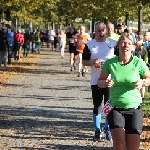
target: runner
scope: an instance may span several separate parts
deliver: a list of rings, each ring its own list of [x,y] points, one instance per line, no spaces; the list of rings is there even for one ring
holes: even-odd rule
[[[61,52],[62,59],[64,56],[64,51],[66,43],[66,33],[65,35],[64,30],[61,30],[59,35],[58,36],[58,40],[60,44]]]
[[[77,31],[76,33],[72,27],[69,27],[69,32],[66,33],[66,35],[69,45],[70,60],[70,64],[71,66],[70,71],[76,70],[76,63],[77,57],[78,51],[77,53],[75,39],[74,38],[77,33]]]
[[[78,70],[79,68],[78,75],[76,76],[80,77],[82,71],[82,76],[84,77],[85,76],[85,72],[87,67],[82,65],[82,55],[85,45],[86,44],[88,40],[90,40],[88,35],[89,34],[85,33],[85,28],[86,27],[82,26],[80,28],[80,33],[77,33],[75,36],[75,40],[77,43],[77,49],[78,53],[79,63]]]
[[[106,26],[105,24],[101,22],[96,24],[96,28],[95,35],[96,35],[95,39],[92,40],[87,43],[83,51],[83,58],[82,56],[83,61],[83,65],[87,66],[91,66],[91,83],[90,81],[92,91],[93,105],[94,105],[93,112],[93,118],[95,129],[95,134],[94,139],[96,140],[100,140],[100,135],[101,129],[100,131],[101,115],[101,105],[104,95],[104,104],[109,98],[109,88],[98,88],[97,83],[98,78],[101,71],[101,65],[108,59],[114,57],[114,48],[116,45],[116,41],[113,40],[109,38],[106,38]],[[109,129],[106,133],[107,139],[111,140],[111,135]]]

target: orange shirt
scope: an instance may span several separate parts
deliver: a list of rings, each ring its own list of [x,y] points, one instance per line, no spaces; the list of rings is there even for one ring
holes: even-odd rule
[[[87,34],[82,34],[84,35],[78,34],[76,35],[77,43],[77,50],[81,53],[83,53],[83,50],[85,46],[85,42],[86,43],[88,39]]]
[[[141,42],[137,42],[137,46],[141,49],[141,48],[143,45],[143,43]]]

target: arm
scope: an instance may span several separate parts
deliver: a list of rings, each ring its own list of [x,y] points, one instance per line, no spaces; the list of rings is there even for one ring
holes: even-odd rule
[[[135,88],[139,90],[144,86],[149,86],[150,84],[150,71],[143,60],[140,60],[139,64],[140,63],[141,64],[140,73],[143,77],[145,79],[139,79],[135,84]]]
[[[112,79],[108,79],[109,74],[105,72],[102,70],[100,74],[100,78],[99,76],[97,83],[98,87],[102,88],[111,87],[114,83]]]
[[[24,44],[24,37],[21,33],[21,43]]]
[[[79,42],[77,40],[77,37],[78,33],[76,33],[74,37],[75,42]]]
[[[87,45],[85,43],[85,47],[83,51],[82,58],[82,62],[84,66],[90,66],[95,65],[95,64],[98,59],[91,59],[93,60],[90,59],[91,55],[91,53]]]
[[[102,67],[102,69],[99,77],[97,83],[98,87],[102,88],[111,87],[114,83],[112,79],[108,79],[108,77],[110,73],[109,66],[110,64],[107,60]]]
[[[144,79],[142,79],[138,80],[135,84],[135,88],[139,90],[143,87],[145,86],[149,86],[150,84],[150,70],[149,70],[145,72],[143,76]]]
[[[145,86],[149,86],[150,84],[150,70],[148,70],[148,72],[147,70],[143,76],[145,81]]]

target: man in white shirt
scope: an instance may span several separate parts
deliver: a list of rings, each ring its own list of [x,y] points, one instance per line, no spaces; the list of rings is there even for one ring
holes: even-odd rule
[[[99,23],[97,24],[96,25],[95,38],[87,43],[84,48],[82,57],[83,61],[83,65],[87,66],[91,66],[91,83],[90,81],[92,91],[93,105],[94,105],[93,112],[93,118],[95,129],[95,134],[94,139],[96,140],[100,140],[101,126],[100,128],[101,120],[101,111],[102,109],[101,104],[103,100],[103,95],[104,97],[104,103],[106,103],[108,101],[109,97],[109,88],[99,88],[97,85],[97,81],[101,71],[101,67],[106,60],[114,57],[114,48],[116,45],[116,41],[109,38],[106,38],[107,30],[106,25],[103,23]],[[107,133],[106,131],[106,139],[111,140],[111,134],[109,130]]]
[[[56,35],[55,31],[52,29],[51,28],[48,34],[50,46],[53,52],[54,46],[54,38]]]

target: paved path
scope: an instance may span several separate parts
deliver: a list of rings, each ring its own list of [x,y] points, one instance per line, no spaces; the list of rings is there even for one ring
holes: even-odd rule
[[[13,80],[7,83],[8,89],[0,90],[0,129],[0,150],[34,150],[32,149],[41,150],[112,150],[112,143],[107,141],[93,142],[92,106],[91,92],[89,83],[90,77],[90,73],[87,74],[85,78],[81,77],[77,77],[77,72],[70,72],[69,61],[69,55],[67,52],[64,59],[61,58],[59,52],[50,52],[47,48],[41,52],[41,58],[37,61],[37,65],[35,67],[28,70],[23,74],[19,76],[19,75]]]

